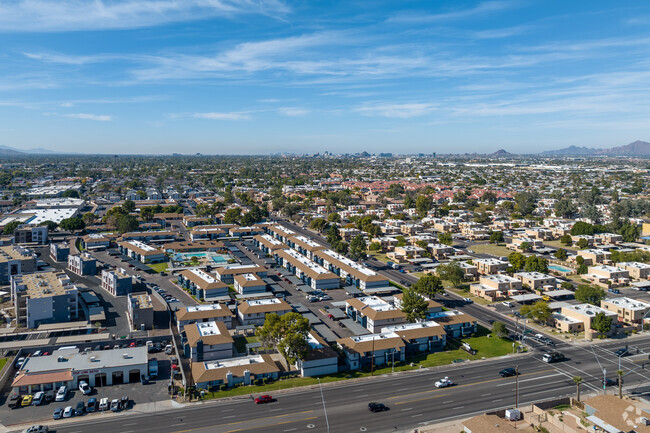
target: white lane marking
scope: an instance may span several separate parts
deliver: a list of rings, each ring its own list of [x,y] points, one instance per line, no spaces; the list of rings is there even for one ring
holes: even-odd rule
[[[176,424],[169,425],[172,427],[185,425],[185,423],[178,423]]]
[[[482,397],[486,397],[492,395],[489,393],[488,394],[484,394],[480,396]]]
[[[129,424],[124,424],[121,426],[125,427],[139,424],[137,423],[127,423]]]
[[[416,417],[423,416],[423,414],[416,414],[414,415],[410,416],[412,417]]]
[[[452,410],[455,410],[464,408],[464,406],[462,406],[458,407],[452,408]]]
[[[454,402],[454,400],[449,400],[451,401],[446,401],[442,403],[445,404],[446,404]]]
[[[406,409],[401,409],[402,412],[407,411],[413,410],[413,408],[404,408]]]

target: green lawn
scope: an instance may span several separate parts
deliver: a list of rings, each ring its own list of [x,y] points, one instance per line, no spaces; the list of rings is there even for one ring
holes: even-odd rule
[[[392,260],[388,258],[385,254],[377,253],[370,253],[369,256],[370,256],[376,260],[380,261],[384,263],[385,263]]]
[[[246,344],[260,342],[259,338],[255,336],[238,336],[233,338],[235,347],[239,353],[246,353]]]
[[[463,339],[459,342],[449,342],[447,347],[452,349],[442,352],[421,355],[409,358],[403,365],[395,365],[394,372],[418,369],[422,367],[431,367],[451,364],[457,360],[473,360],[501,356],[513,353],[512,341],[488,337],[489,330],[479,325],[477,336]],[[253,386],[245,386],[223,391],[218,391],[214,393],[207,393],[204,398],[208,399],[253,394],[262,394],[284,389],[318,384],[318,380],[314,377],[300,378],[283,379],[267,385]],[[321,377],[321,383],[334,382],[348,379],[366,377],[372,374],[368,371],[351,371]],[[245,343],[259,341],[256,337],[235,337],[235,345],[240,352],[245,352]],[[462,342],[466,342],[477,351],[477,355],[471,355],[463,350],[455,348]],[[374,370],[373,375],[387,374],[392,372],[392,367],[381,367]]]
[[[563,244],[558,240],[553,240],[555,241],[544,241],[544,245],[559,249],[560,248],[564,249],[565,250],[576,251],[580,248],[573,246],[566,246]]]
[[[469,245],[468,249],[472,250],[475,253],[484,254],[488,254],[499,257],[503,256],[507,256],[513,252],[504,246],[492,244],[477,244],[475,245]]]
[[[168,267],[168,263],[166,262],[160,262],[162,263],[150,264],[148,265],[152,270],[158,273],[167,271]]]
[[[4,366],[8,361],[8,358],[0,358],[0,373],[3,370]]]

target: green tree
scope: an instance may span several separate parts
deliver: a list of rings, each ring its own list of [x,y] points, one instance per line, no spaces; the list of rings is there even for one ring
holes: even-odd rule
[[[21,223],[15,220],[10,222],[4,226],[3,233],[6,235],[12,235],[16,229]]]
[[[61,197],[68,198],[80,198],[79,192],[76,190],[68,190],[64,192],[63,192],[61,196]]]
[[[517,252],[512,253],[508,255],[508,260],[514,270],[517,271],[524,268],[525,264],[526,257],[521,253]]]
[[[351,259],[355,261],[365,259],[367,256],[366,250],[367,246],[363,235],[359,234],[352,239],[349,246],[349,255]]]
[[[338,254],[345,255],[347,254],[349,250],[349,244],[345,242],[341,241],[334,245],[333,244],[334,251],[338,253]]]
[[[537,199],[536,194],[531,192],[525,191],[516,194],[514,198],[516,205],[514,209],[518,211],[524,216],[532,214],[535,209]]]
[[[403,290],[401,305],[401,310],[406,316],[406,321],[413,323],[420,320],[424,320],[426,318],[426,314],[428,310],[428,302],[417,292],[412,288]]]
[[[445,265],[441,265],[436,268],[436,272],[441,279],[450,281],[454,286],[458,286],[464,279],[465,273],[463,269],[457,261],[452,261]]]
[[[616,375],[617,373],[618,379],[618,387],[619,399],[622,399],[622,390],[624,371],[622,370],[617,370]]]
[[[584,249],[588,248],[589,245],[587,239],[583,238],[580,238],[576,244],[580,249]]]
[[[445,232],[443,233],[439,233],[438,236],[438,241],[442,244],[451,246],[453,243],[453,238],[451,233],[449,232]]]
[[[338,228],[339,227],[335,224],[331,224],[328,230],[326,238],[327,238],[327,242],[332,246],[341,242],[341,237]]]
[[[82,217],[83,220],[86,226],[88,226],[92,225],[96,221],[97,217],[94,213],[90,212],[86,212]]]
[[[591,328],[601,333],[606,333],[610,331],[612,324],[612,317],[608,316],[601,312],[598,312],[594,317],[591,322]]]
[[[605,291],[597,287],[592,286],[588,284],[580,284],[575,291],[574,295],[576,300],[583,303],[587,303],[598,306],[600,305],[600,301],[606,297]]]
[[[492,325],[492,335],[497,338],[501,339],[506,338],[509,334],[509,332],[506,326],[503,322],[499,321],[495,321]]]
[[[139,228],[139,223],[136,217],[132,215],[121,215],[117,217],[116,226],[118,232],[122,234],[135,231]]]
[[[619,229],[618,234],[622,235],[624,242],[636,242],[636,241],[640,235],[640,225],[633,224],[628,221],[622,224],[621,228]]]
[[[583,378],[580,376],[574,376],[572,379],[574,382],[576,386],[576,401],[580,402],[580,385],[583,381]]]
[[[576,271],[577,274],[579,275],[583,275],[587,273],[588,271],[588,266],[585,264],[583,263],[579,265]]]
[[[524,267],[524,272],[531,272],[548,273],[548,260],[532,255],[525,258]]]
[[[503,243],[505,240],[503,234],[503,232],[499,231],[493,231],[490,235],[489,243],[494,244]]]
[[[50,220],[46,220],[38,224],[40,226],[47,226],[48,230],[48,232],[53,232],[58,226],[58,224]]]
[[[241,213],[241,208],[237,207],[227,209],[224,215],[223,222],[226,224],[235,224],[239,220]]]
[[[578,221],[572,226],[570,234],[574,236],[581,235],[593,235],[595,231],[594,226],[591,224],[582,221]]]
[[[520,249],[524,252],[529,252],[532,248],[531,244],[528,242],[525,241],[520,244]]]
[[[574,216],[578,211],[578,209],[571,199],[565,198],[559,200],[555,202],[554,207],[555,212],[556,216],[566,218],[570,218]]]
[[[555,258],[556,258],[563,261],[567,259],[567,251],[561,248],[554,253]]]
[[[417,210],[419,216],[422,218],[426,217],[428,212],[433,206],[433,202],[430,196],[424,195],[418,195],[416,201],[415,206]]]
[[[329,214],[327,220],[330,222],[340,223],[341,219],[340,214],[336,213],[338,212],[334,212]]]
[[[325,219],[321,218],[315,218],[310,222],[309,227],[314,230],[319,231],[317,232],[322,233],[328,228],[329,224]]]
[[[560,242],[564,245],[567,246],[571,246],[573,242],[572,239],[571,235],[567,234],[565,234],[560,238]]]
[[[81,230],[85,228],[85,224],[82,218],[76,217],[67,218],[62,220],[59,225],[63,230],[72,231]]]
[[[381,250],[381,243],[379,242],[371,242],[369,245],[368,249],[371,251],[376,251],[374,252]]]
[[[548,305],[545,301],[539,301],[532,305],[525,305],[520,309],[520,313],[523,316],[529,316],[536,322],[545,324],[550,322],[552,315],[552,311]]]
[[[277,349],[287,360],[288,364],[293,364],[299,359],[304,359],[308,352],[307,336],[310,328],[309,320],[298,313],[294,312],[290,312],[280,316],[275,313],[267,314],[263,326],[257,328],[256,333],[263,342],[266,347],[272,347]]]
[[[125,200],[122,206],[122,207],[126,213],[130,213],[134,211],[135,211],[135,202],[132,200],[129,199]]]
[[[569,281],[565,281],[560,284],[560,286],[561,288],[567,290],[573,290],[573,284]]]
[[[444,292],[444,288],[441,279],[437,276],[430,274],[426,274],[417,281],[412,287],[416,292],[428,298],[433,299],[437,293],[441,293]]]
[[[155,211],[153,207],[149,206],[150,207],[142,207],[140,210],[140,216],[145,222],[149,222],[153,220],[155,213]]]

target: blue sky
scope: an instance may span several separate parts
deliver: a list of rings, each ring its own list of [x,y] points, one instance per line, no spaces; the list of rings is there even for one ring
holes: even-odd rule
[[[360,152],[429,153],[492,152],[501,148],[517,153],[530,153],[567,146],[612,147],[650,138],[650,3],[643,1],[608,1],[502,0],[477,2],[441,0],[419,1],[143,0],[0,0],[0,144],[21,149],[40,147],[54,150],[99,153],[161,153],[252,154],[276,152]]]

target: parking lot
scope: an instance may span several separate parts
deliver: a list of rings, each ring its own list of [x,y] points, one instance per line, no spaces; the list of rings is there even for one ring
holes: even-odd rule
[[[101,398],[108,398],[109,402],[113,399],[119,399],[123,396],[129,396],[129,411],[137,411],[146,404],[163,401],[170,399],[168,388],[171,369],[170,356],[161,353],[150,354],[150,358],[156,357],[159,362],[159,372],[157,380],[152,379],[146,386],[139,382],[108,386],[98,386],[92,389],[91,395],[84,395],[77,389],[70,390],[65,401],[61,402],[54,401],[37,406],[28,406],[11,409],[8,404],[7,394],[8,388],[2,398],[3,403],[0,407],[0,419],[5,426],[33,422],[46,422],[52,420],[52,415],[55,409],[70,406],[74,409],[79,401],[88,402],[89,398],[96,398],[98,403]],[[81,416],[90,417],[100,417],[102,413],[86,413]]]

